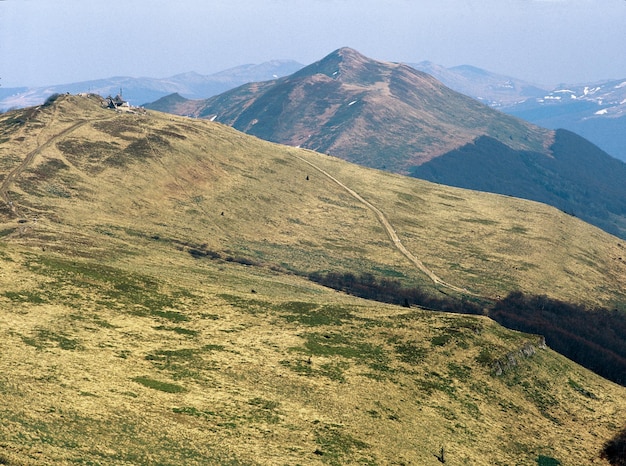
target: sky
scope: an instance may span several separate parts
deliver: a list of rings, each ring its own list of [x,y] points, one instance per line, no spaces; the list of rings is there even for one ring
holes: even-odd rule
[[[0,85],[4,87],[39,86],[69,83],[116,76],[163,78],[190,71],[206,75],[251,62],[257,64],[276,59],[291,59],[307,65],[344,46],[352,47],[368,57],[385,61],[413,63],[427,60],[446,67],[467,64],[541,85],[574,84],[626,78],[626,0],[205,0],[0,0]]]

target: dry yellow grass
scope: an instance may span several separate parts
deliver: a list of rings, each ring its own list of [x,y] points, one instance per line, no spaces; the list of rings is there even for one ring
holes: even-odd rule
[[[625,274],[617,239],[540,204],[447,188],[352,166],[323,155],[268,144],[215,124],[158,114],[118,114],[100,109],[94,99],[67,96],[1,136],[2,173],[9,173],[40,145],[54,138],[6,187],[18,217],[5,208],[0,255],[0,459],[7,464],[192,464],[440,464],[435,456],[444,446],[447,464],[498,465],[536,465],[540,457],[557,459],[564,465],[602,464],[597,455],[603,443],[620,428],[626,413],[626,391],[541,346],[536,337],[506,330],[484,317],[434,313],[368,302],[320,287],[291,272],[329,271],[368,271],[434,287],[429,278],[394,247],[375,212],[336,183],[298,158],[302,157],[326,171],[382,211],[406,247],[445,281],[489,297],[515,289],[593,303],[622,303]],[[493,362],[509,356],[518,362],[499,377],[492,370]],[[189,250],[220,253],[221,258],[193,257]],[[523,358],[518,351],[530,342],[536,354]],[[55,136],[80,121],[87,122],[60,137]]]

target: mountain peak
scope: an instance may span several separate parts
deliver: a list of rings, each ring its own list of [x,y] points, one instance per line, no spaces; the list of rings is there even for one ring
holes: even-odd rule
[[[325,152],[377,168],[409,173],[410,168],[469,143],[482,134],[492,135],[516,150],[543,150],[550,132],[524,124],[480,104],[475,100],[452,91],[429,75],[403,64],[371,59],[348,47],[341,47],[320,60],[285,78],[270,82],[247,85],[198,104],[195,111],[176,112],[212,118],[263,139]],[[505,128],[497,133],[484,130],[492,127]]]
[[[356,50],[352,48],[348,47],[342,47],[328,55],[328,57],[332,56],[336,56],[340,57],[345,61],[352,61],[356,60],[361,61],[370,61],[370,59],[366,57]]]
[[[367,57],[354,49],[347,47],[341,47],[320,60],[304,68],[292,76],[297,78],[322,74],[333,79],[339,80],[343,82],[352,82],[361,80],[365,75],[370,74],[383,64]]]

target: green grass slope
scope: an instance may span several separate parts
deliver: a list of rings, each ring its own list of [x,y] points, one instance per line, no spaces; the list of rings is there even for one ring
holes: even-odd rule
[[[357,167],[327,156],[263,142],[221,125],[155,113],[118,113],[102,109],[95,97],[62,96],[51,106],[0,115],[2,223],[0,229],[0,463],[12,465],[67,464],[425,464],[441,464],[442,447],[446,464],[603,464],[599,457],[603,444],[621,430],[626,411],[626,390],[593,374],[543,346],[541,338],[504,329],[485,317],[445,314],[374,303],[323,288],[301,277],[312,271],[366,271],[451,294],[460,294],[446,284],[486,298],[517,289],[579,302],[620,304],[626,275],[619,239],[542,204],[446,187]],[[391,224],[403,246],[443,282],[438,284],[396,247],[381,218]]]

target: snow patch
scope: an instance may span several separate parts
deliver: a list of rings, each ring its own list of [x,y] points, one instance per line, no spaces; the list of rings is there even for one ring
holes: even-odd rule
[[[209,121],[211,122],[215,121],[218,115],[217,114],[213,116],[212,116]]]
[[[620,89],[618,88],[626,87],[626,81],[624,82],[623,82],[615,86],[615,89]]]
[[[608,113],[608,110],[607,109],[603,109],[601,110],[600,110],[596,112],[595,111],[595,115],[604,115]]]
[[[600,90],[601,90],[601,87],[590,88],[587,86],[586,85],[583,91],[584,95],[594,94],[595,93]]]
[[[350,106],[351,106],[358,102],[358,100],[355,100],[351,102],[347,105]]]

